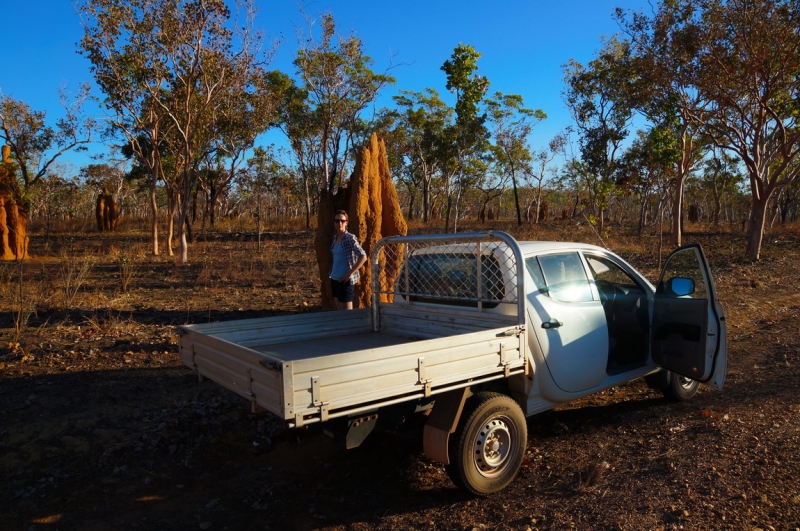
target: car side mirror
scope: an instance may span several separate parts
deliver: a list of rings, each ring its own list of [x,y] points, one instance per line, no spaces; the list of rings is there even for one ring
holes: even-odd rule
[[[683,277],[673,277],[666,282],[665,289],[666,292],[679,297],[689,295],[695,292],[695,284],[692,279]]]

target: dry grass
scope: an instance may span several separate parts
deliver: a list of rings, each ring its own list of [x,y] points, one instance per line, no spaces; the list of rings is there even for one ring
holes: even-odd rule
[[[167,256],[162,237],[160,256],[152,256],[147,222],[127,221],[114,233],[97,233],[91,223],[74,221],[52,228],[48,240],[42,232],[31,231],[31,258],[20,264],[3,264],[0,268],[0,309],[17,316],[15,336],[21,335],[26,323],[41,310],[86,311],[102,308],[124,311],[138,307],[178,309],[185,313],[229,308],[264,309],[284,305],[291,308],[318,305],[320,279],[313,247],[314,231],[303,229],[304,219],[265,221],[260,247],[252,220],[219,220],[215,231],[206,231],[206,239],[190,243],[188,264],[180,264],[178,258]],[[557,220],[518,227],[513,220],[493,220],[483,224],[468,220],[459,222],[462,231],[503,230],[520,240],[581,241],[605,246],[621,255],[653,280],[669,250],[667,233],[661,239],[651,226],[638,237],[635,228],[611,224],[601,236],[583,219]],[[702,240],[713,266],[724,255],[723,263],[740,262],[743,255],[743,235],[724,226],[720,229],[700,224],[687,224],[685,241]],[[415,220],[409,223],[409,234],[433,233],[443,230],[443,220],[437,220],[427,225]],[[794,226],[780,229],[780,238],[797,238],[800,228]],[[74,227],[88,227],[89,232],[72,232]],[[13,323],[9,319],[5,326],[10,330]]]
[[[204,521],[222,522],[230,528],[248,528],[277,506],[303,510],[270,512],[272,528],[399,529],[403,528],[470,529],[475,527],[521,529],[794,529],[798,521],[797,368],[800,364],[797,323],[800,306],[794,278],[800,251],[800,225],[772,230],[766,238],[762,261],[752,264],[743,259],[744,237],[741,232],[689,224],[685,242],[700,241],[708,255],[727,315],[730,375],[724,393],[703,392],[691,403],[671,405],[641,383],[613,388],[575,405],[532,418],[529,427],[530,447],[518,481],[501,496],[475,500],[454,489],[442,468],[419,454],[419,426],[373,435],[361,450],[346,452],[311,430],[285,435],[282,421],[250,415],[235,395],[217,385],[200,385],[181,362],[176,345],[176,325],[319,310],[319,278],[313,250],[313,231],[297,229],[302,219],[292,225],[267,227],[260,250],[253,233],[241,234],[238,224],[190,245],[188,265],[150,254],[147,227],[113,234],[59,232],[46,248],[43,233],[33,231],[29,261],[0,264],[0,369],[5,400],[0,416],[5,501],[0,507],[0,520],[25,529],[64,511],[63,528],[119,527],[118,522],[142,522],[142,501],[160,489],[182,499],[181,503],[148,502],[146,526],[180,530]],[[602,240],[652,280],[658,273],[659,236],[649,227],[640,239],[631,227],[610,225]],[[584,221],[557,221],[519,227],[510,221],[459,224],[465,230],[503,230],[522,240],[599,241]],[[65,263],[88,258],[95,263],[69,309],[63,309],[61,278]],[[273,489],[270,485],[302,485],[311,478],[320,485],[313,499],[314,515],[326,515],[323,523],[310,518],[308,489]],[[136,264],[136,275],[121,292],[120,258]],[[443,221],[427,226],[412,222],[411,233],[440,231]],[[199,469],[215,481],[197,481]],[[254,493],[251,485],[267,485]]]
[[[79,292],[89,278],[91,270],[95,263],[95,258],[92,256],[85,256],[81,257],[67,257],[61,271],[61,280],[63,303],[63,308],[67,309],[72,307]]]

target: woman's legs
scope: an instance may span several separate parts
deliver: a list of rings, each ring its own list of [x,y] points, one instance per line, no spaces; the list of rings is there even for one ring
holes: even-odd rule
[[[332,294],[334,299],[336,310],[353,310],[354,287],[351,281],[344,283],[331,279]]]
[[[352,301],[348,302],[342,302],[337,299],[333,299],[335,300],[336,308],[336,310],[351,310],[353,309],[353,305]]]

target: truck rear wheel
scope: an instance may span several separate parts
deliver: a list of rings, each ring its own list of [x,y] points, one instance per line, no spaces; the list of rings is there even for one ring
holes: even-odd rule
[[[451,438],[449,450],[450,465],[445,466],[448,474],[455,484],[468,490],[477,496],[485,496],[500,491],[511,483],[517,474],[522,462],[527,442],[527,428],[524,415],[519,405],[508,396],[498,393],[482,392],[470,398],[457,429]]]

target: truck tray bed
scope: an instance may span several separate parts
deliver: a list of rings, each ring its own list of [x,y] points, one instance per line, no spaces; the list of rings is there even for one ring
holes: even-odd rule
[[[441,320],[435,313],[422,318],[419,310],[411,312],[403,320],[402,309],[393,309],[394,321],[403,324],[402,328],[385,327],[371,332],[372,315],[369,309],[346,312],[333,312],[181,326],[180,350],[184,363],[194,368],[202,379],[208,378],[232,390],[250,401],[254,411],[265,409],[296,426],[376,409],[380,406],[426,396],[481,381],[504,377],[524,370],[524,331],[505,318],[465,312],[449,313],[450,328],[436,325],[440,335],[447,332],[455,334],[431,338],[432,333],[423,325]],[[302,318],[302,340],[295,334],[297,318]]]

